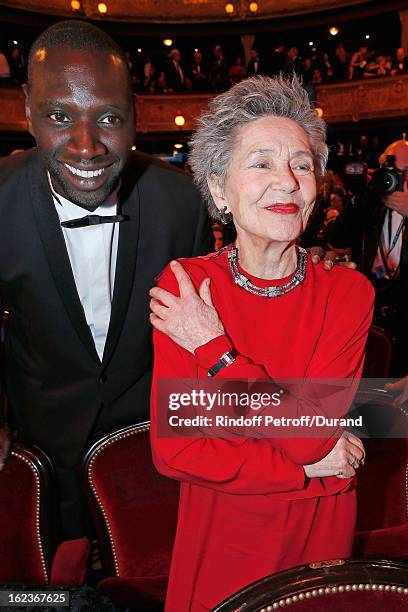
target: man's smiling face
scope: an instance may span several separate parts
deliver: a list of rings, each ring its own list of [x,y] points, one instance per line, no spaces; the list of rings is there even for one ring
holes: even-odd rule
[[[34,137],[51,177],[55,191],[81,207],[93,211],[106,200],[117,184],[131,149],[135,134],[133,102],[127,69],[120,57],[109,52],[77,50],[63,48],[39,49],[33,61],[30,83],[25,89],[26,99],[26,113],[30,132]]]

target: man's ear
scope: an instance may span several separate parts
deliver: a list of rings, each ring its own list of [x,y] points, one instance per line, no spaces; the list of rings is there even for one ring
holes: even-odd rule
[[[217,209],[221,211],[225,208],[224,212],[230,212],[224,193],[224,191],[221,179],[217,175],[212,175],[208,180],[208,186]]]
[[[32,136],[34,136],[33,131],[31,116],[31,109],[29,99],[29,86],[26,82],[25,84],[22,84],[22,89],[24,94],[25,100],[25,113],[27,121],[28,130]]]

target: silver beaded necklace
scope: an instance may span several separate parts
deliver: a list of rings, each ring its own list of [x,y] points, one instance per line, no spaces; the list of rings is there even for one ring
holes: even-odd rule
[[[235,283],[244,289],[256,295],[269,298],[276,297],[286,294],[293,290],[304,280],[305,276],[307,259],[306,250],[301,247],[297,247],[298,251],[298,256],[297,267],[292,277],[286,284],[279,286],[272,285],[267,287],[260,287],[254,284],[243,274],[239,271],[238,266],[239,255],[237,246],[233,245],[231,249],[228,253],[228,259],[232,275]]]

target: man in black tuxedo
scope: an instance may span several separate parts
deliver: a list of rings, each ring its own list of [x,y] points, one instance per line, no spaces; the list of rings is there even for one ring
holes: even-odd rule
[[[250,77],[256,76],[260,74],[264,74],[262,63],[259,56],[259,52],[254,46],[250,51],[250,59],[247,66],[247,76]]]
[[[130,154],[135,131],[131,82],[125,56],[115,42],[97,28],[84,22],[70,21],[53,25],[36,40],[30,54],[28,84],[25,88],[27,124],[38,145],[34,150],[0,160],[0,297],[3,308],[9,311],[5,348],[5,365],[2,370],[3,395],[7,397],[9,423],[21,438],[46,450],[57,469],[64,539],[84,534],[84,518],[74,469],[91,438],[100,432],[148,419],[152,352],[148,293],[159,273],[172,258],[193,256],[208,251],[208,219],[200,199],[188,176],[143,154]],[[1,429],[2,451],[7,449],[7,429]]]
[[[184,71],[181,65],[181,52],[177,49],[172,49],[166,71],[166,80],[169,87],[173,92],[178,92],[182,91],[186,89],[186,76]]]
[[[285,48],[283,44],[279,42],[271,55],[270,60],[269,72],[272,76],[280,74],[282,72],[284,72],[286,64],[286,57]]]

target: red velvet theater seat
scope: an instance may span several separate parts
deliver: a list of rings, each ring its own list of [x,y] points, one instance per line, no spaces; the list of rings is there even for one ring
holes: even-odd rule
[[[368,558],[372,557],[394,559],[408,559],[408,437],[362,439],[366,450],[366,464],[358,471],[357,504],[357,522],[353,556],[357,558]],[[361,403],[359,410],[365,420],[378,436],[383,432],[388,432],[389,436],[402,435],[408,436],[408,415],[392,406],[393,399],[390,394],[374,390],[370,390],[357,394],[357,402]],[[384,416],[392,415],[390,419]]]
[[[144,612],[162,610],[165,597],[171,555],[176,526],[179,491],[178,483],[160,475],[152,464],[148,422],[121,429],[105,436],[94,444],[85,455],[83,465],[84,484],[89,502],[90,510],[94,519],[101,548],[102,563],[106,573],[111,576],[101,581],[98,586],[112,601]]]
[[[366,348],[366,355],[362,377],[365,378],[384,378],[388,377],[392,357],[394,348],[394,338],[386,331],[377,325],[372,325],[369,331]]]
[[[67,541],[57,546],[57,538],[55,522],[55,496],[53,472],[51,464],[47,456],[36,447],[28,447],[15,442],[11,448],[10,456],[0,474],[0,583],[36,584],[41,585],[79,585],[83,583],[87,563],[89,544],[87,539]]]
[[[408,565],[391,561],[333,560],[300,566],[269,576],[249,585],[214,608],[211,612],[236,612],[240,610],[247,612],[270,612],[283,609],[296,612],[348,612],[366,610],[373,612],[400,612],[408,609]]]

